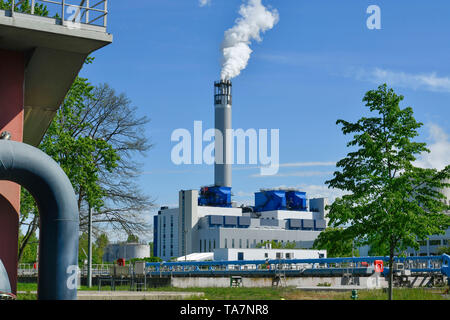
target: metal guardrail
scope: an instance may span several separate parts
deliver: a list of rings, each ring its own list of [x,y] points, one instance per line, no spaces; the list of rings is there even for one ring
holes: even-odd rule
[[[328,272],[333,274],[343,270],[352,271],[359,273],[369,271],[372,267],[367,264],[372,264],[377,260],[383,260],[385,265],[383,273],[385,276],[389,270],[386,263],[390,258],[381,256],[379,257],[359,257],[337,258],[305,259],[277,260],[230,261],[172,262],[150,263],[145,264],[150,275],[155,274],[197,274],[206,273],[210,274],[227,272],[232,273],[236,271],[255,274],[278,270],[285,270],[292,273],[299,272],[307,272],[308,274],[312,272],[321,273]],[[450,272],[450,257],[446,255],[440,256],[395,257],[393,262],[404,263],[404,268],[409,270],[413,273],[440,273],[449,276]]]
[[[262,274],[271,273],[282,270],[292,274],[304,273],[311,274],[315,273],[320,274],[325,273],[338,274],[344,271],[352,270],[356,273],[365,274],[372,270],[368,264],[372,264],[376,260],[383,260],[385,263],[383,274],[386,276],[389,270],[386,264],[388,257],[369,257],[337,258],[274,260],[214,261],[160,262],[162,263],[145,263],[145,274],[149,275],[176,274],[182,275],[191,274],[199,274],[229,273]],[[450,278],[450,256],[444,254],[440,256],[395,257],[394,262],[403,263],[404,269],[409,270],[413,273],[441,273]],[[110,276],[114,274],[114,264],[94,264],[92,267],[92,273],[93,277],[102,276]],[[18,276],[37,276],[39,269],[35,269],[33,264],[20,264],[18,270]],[[132,264],[126,267],[128,271],[128,275],[132,275],[136,273],[135,267]],[[82,276],[87,276],[87,267],[83,267],[80,271]]]
[[[105,28],[107,27],[108,10],[108,0],[12,0],[12,13],[13,15],[16,8],[23,3],[31,1],[31,14],[35,15],[35,5],[41,3],[46,5],[51,13],[57,14],[64,24],[65,21],[72,23],[81,23],[89,25],[101,26]]]
[[[113,264],[93,264],[92,267],[92,274],[94,277],[97,276],[103,276],[110,275],[112,271],[111,271],[114,266]],[[18,269],[18,276],[37,276],[38,274],[38,265],[36,269],[35,267],[34,269],[34,264],[19,264]],[[82,276],[87,276],[87,266],[85,266],[79,270]]]

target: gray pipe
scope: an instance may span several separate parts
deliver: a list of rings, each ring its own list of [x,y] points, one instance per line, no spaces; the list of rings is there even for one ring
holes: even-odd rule
[[[0,258],[0,293],[12,294],[11,293],[11,289],[9,281],[9,278],[5,268]]]
[[[77,300],[77,285],[79,218],[77,203],[74,191],[70,181],[64,172],[54,160],[38,149],[22,143],[11,141],[0,140],[0,180],[6,180],[18,183],[29,191],[36,201],[40,216],[38,294],[38,300]]]

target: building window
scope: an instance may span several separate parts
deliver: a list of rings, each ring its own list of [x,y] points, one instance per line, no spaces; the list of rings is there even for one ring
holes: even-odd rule
[[[204,239],[204,252],[207,252],[206,241],[206,239]]]
[[[232,242],[232,248],[235,248],[235,240],[233,237]]]
[[[213,243],[213,247],[215,250],[216,246],[216,242],[214,238]]]
[[[242,248],[242,239],[239,239],[239,248]]]
[[[449,239],[443,239],[443,245],[446,246],[448,245]]]
[[[249,239],[246,239],[246,248],[249,248]]]
[[[265,258],[268,258],[268,253],[267,252],[264,254]]]
[[[200,239],[199,247],[199,251],[202,252],[202,240]]]
[[[223,239],[225,240],[225,248],[228,248],[227,241],[227,239]]]
[[[207,251],[211,252],[212,251],[211,244],[211,239],[209,239],[208,246],[209,246],[209,250]]]
[[[429,243],[430,246],[441,245],[441,240],[430,240]]]

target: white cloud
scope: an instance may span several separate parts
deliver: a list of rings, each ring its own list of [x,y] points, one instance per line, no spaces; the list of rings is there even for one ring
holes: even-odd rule
[[[449,137],[445,131],[439,126],[432,123],[427,124],[429,132],[429,139],[430,143],[426,146],[430,151],[430,153],[424,153],[420,155],[414,165],[425,168],[433,168],[441,170],[446,166],[450,164],[450,142]]]
[[[334,173],[333,171],[295,171],[297,172],[280,173],[272,175],[265,175],[255,174],[250,176],[250,177],[257,178],[280,177],[304,177],[321,176],[330,175]]]
[[[288,163],[280,164],[279,167],[305,167],[324,166],[335,166],[336,164],[336,162],[298,162],[296,163]]]
[[[335,166],[337,162],[297,162],[295,163],[284,163],[277,165],[281,168],[282,167],[308,167],[329,166]],[[264,166],[243,166],[241,167],[234,167],[233,170],[240,170],[259,169],[264,168]]]
[[[199,0],[199,4],[202,8],[203,7],[207,5],[211,4],[211,0]]]
[[[420,89],[429,91],[440,92],[450,92],[450,77],[439,77],[436,72],[428,73],[420,73],[416,74],[403,72],[399,72],[385,69],[377,68],[370,70],[359,68],[355,68],[347,72],[347,76],[353,77],[362,81],[367,81],[378,84],[382,83],[386,83],[390,86],[396,86],[410,88],[416,90]]]
[[[333,188],[329,189],[327,186],[323,185],[305,185],[301,187],[298,189],[303,189],[307,194],[309,198],[314,198],[325,197],[329,199],[328,203],[330,204],[335,201],[336,198],[341,197],[349,192],[345,192],[339,189],[335,189]]]

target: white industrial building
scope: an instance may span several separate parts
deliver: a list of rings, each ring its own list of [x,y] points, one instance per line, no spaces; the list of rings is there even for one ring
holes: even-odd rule
[[[108,244],[104,250],[103,259],[104,262],[113,262],[118,259],[122,259],[128,260],[136,258],[146,258],[150,257],[150,247],[148,244],[136,243],[128,243],[122,242],[124,243],[118,243]]]
[[[297,248],[311,248],[319,233],[326,228],[327,224],[325,210],[326,198],[310,199],[307,204],[306,193],[296,190],[265,190],[255,193],[255,205],[251,207],[235,207],[231,201],[232,169],[229,159],[233,152],[233,137],[227,134],[232,128],[232,85],[230,80],[222,80],[214,83],[215,139],[214,185],[196,190],[184,190],[179,192],[179,207],[170,209],[163,206],[154,219],[154,255],[166,260],[195,253],[214,252],[218,249],[249,249],[256,248],[258,244],[268,241],[276,241],[282,244],[289,243],[295,243]]]
[[[315,259],[326,258],[327,256],[326,250],[318,250],[290,249],[268,249],[264,248],[248,249],[229,249],[222,248],[218,249],[215,249],[213,256],[215,261],[230,261],[253,260],[265,260],[267,259],[272,260],[281,259],[285,260],[296,259]]]
[[[259,212],[246,212],[245,208],[237,207],[222,207],[202,206],[198,204],[199,194],[198,190],[186,190],[179,193],[179,207],[170,209],[163,207],[154,218],[154,255],[159,257],[166,261],[172,258],[188,255],[194,253],[213,252],[217,249],[254,249],[259,244],[269,241],[274,241],[282,244],[295,243],[297,248],[310,249],[319,233],[326,228],[327,224],[325,208],[327,198],[309,199],[309,211],[278,210]]]

